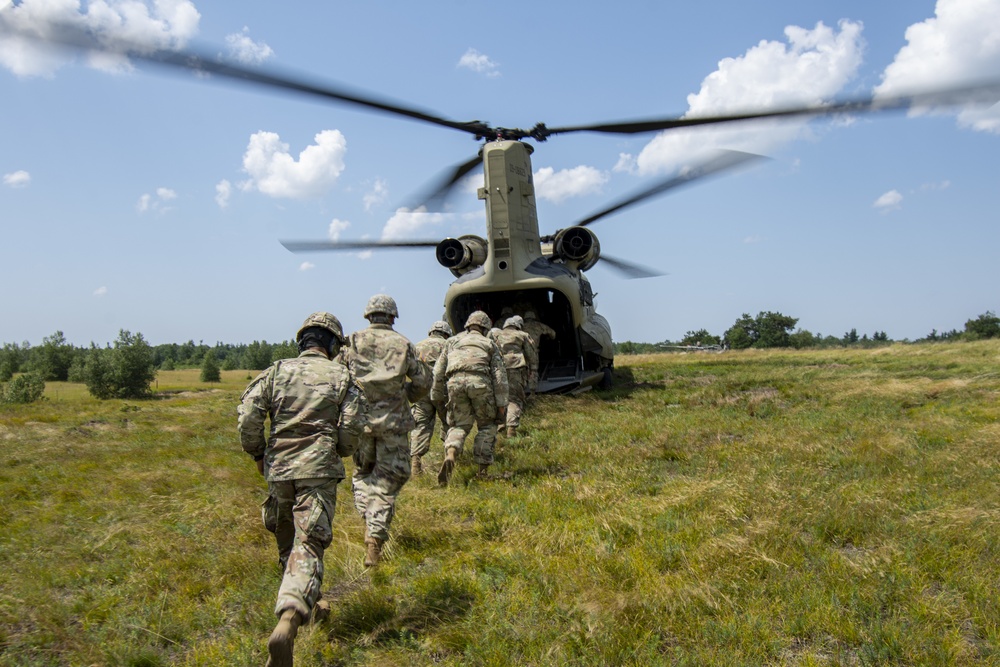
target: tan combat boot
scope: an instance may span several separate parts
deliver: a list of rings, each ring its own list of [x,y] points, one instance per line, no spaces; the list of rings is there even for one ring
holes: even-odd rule
[[[488,478],[488,472],[489,464],[479,464],[478,478],[483,479]]]
[[[418,455],[411,455],[411,476],[417,476],[422,474],[423,470],[421,457]]]
[[[441,486],[447,486],[454,468],[456,460],[456,449],[453,447],[449,447],[446,452],[446,456],[438,475],[438,484]]]
[[[371,568],[377,566],[380,560],[382,541],[377,538],[371,537],[366,537],[366,556],[364,562],[365,567]]]
[[[516,428],[514,427],[507,427],[506,431],[506,435],[508,438],[512,438],[516,436]]]
[[[301,615],[294,609],[284,609],[268,641],[269,658],[265,667],[293,667],[293,646],[297,631],[303,619]]]

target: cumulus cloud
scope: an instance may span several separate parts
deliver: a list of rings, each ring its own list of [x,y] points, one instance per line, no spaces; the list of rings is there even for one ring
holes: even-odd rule
[[[811,30],[796,26],[787,26],[784,31],[786,41],[762,41],[742,55],[720,61],[717,70],[704,79],[699,92],[688,96],[689,108],[684,117],[698,117],[730,112],[761,110],[782,106],[819,104],[837,95],[856,74],[861,63],[864,45],[861,24],[844,20],[834,29],[820,22]],[[715,148],[726,148],[761,153],[773,151],[780,145],[807,134],[806,121],[747,121],[726,127],[672,130],[662,132],[646,145],[635,160],[640,174],[651,174],[676,169],[690,162],[694,156]]]
[[[636,157],[634,155],[627,153],[620,153],[619,158],[617,162],[611,170],[617,173],[634,173],[637,169]]]
[[[534,181],[536,193],[539,198],[558,203],[568,198],[593,193],[599,190],[608,180],[607,174],[589,166],[582,165],[577,167],[556,172],[550,167],[541,168],[534,173]]]
[[[164,187],[160,187],[155,190],[155,194],[145,193],[139,197],[136,207],[141,214],[150,211],[158,213],[165,213],[172,209],[165,203],[177,198],[177,194],[174,190]]]
[[[457,67],[471,70],[489,77],[495,77],[500,76],[499,64],[493,61],[486,55],[479,52],[473,48],[469,48],[461,57],[457,65]]]
[[[101,44],[113,51],[117,42],[125,41],[134,47],[140,45],[148,51],[182,47],[197,33],[200,15],[190,0],[116,1],[94,1],[82,7],[79,0],[22,0],[16,3],[8,1],[0,3],[0,21],[14,32],[34,38],[6,35],[0,42],[0,64],[19,76],[50,76],[73,58],[65,52],[47,47],[36,38],[51,39],[65,26],[88,31]],[[95,53],[85,56],[85,62],[92,67],[109,71],[130,70],[128,59],[115,53]]]
[[[305,261],[300,264],[299,269],[301,271],[307,271],[311,270],[315,268],[315,264],[308,261]]]
[[[225,39],[230,55],[242,64],[253,65],[259,65],[272,57],[274,53],[271,47],[263,42],[254,42],[249,35],[249,28],[245,26],[241,32],[227,35]]]
[[[29,172],[22,170],[9,173],[3,175],[3,184],[13,188],[26,188],[30,183],[31,177]]]
[[[350,226],[350,222],[337,219],[333,219],[329,225],[328,230],[328,238],[332,241],[337,242],[340,238],[340,234]]]
[[[381,179],[377,179],[371,190],[363,196],[364,210],[369,211],[374,207],[383,203],[387,200],[388,194],[387,184]]]
[[[215,186],[216,192],[215,200],[218,206],[224,209],[228,207],[232,192],[232,184],[226,179],[224,179]]]
[[[903,199],[903,194],[894,189],[883,194],[873,203],[873,207],[877,208],[884,212],[900,208],[901,203]]]
[[[967,83],[974,83],[995,77],[1000,67],[1000,38],[997,33],[1000,22],[1000,0],[938,0],[934,17],[908,27],[905,34],[907,42],[884,72],[882,83],[875,89],[876,95],[894,95]],[[957,113],[959,125],[981,131],[1000,133],[1000,104],[990,107],[971,107],[960,109]],[[910,113],[923,113],[928,109],[917,109]]]
[[[322,196],[334,185],[344,168],[344,156],[346,152],[346,138],[337,130],[324,130],[314,136],[315,143],[303,149],[296,160],[289,152],[289,145],[281,141],[278,134],[264,131],[253,134],[243,158],[243,169],[251,178],[243,187],[256,190],[273,197],[303,199]]]
[[[426,230],[438,227],[452,215],[436,212],[429,212],[423,207],[413,210],[401,206],[385,224],[381,237],[383,241],[415,238],[418,234],[427,233]]]
[[[93,296],[97,297],[101,297],[105,296],[108,292],[108,288],[105,286],[101,286],[93,291]]]

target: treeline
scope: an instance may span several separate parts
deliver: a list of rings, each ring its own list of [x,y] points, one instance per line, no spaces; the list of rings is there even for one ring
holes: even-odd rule
[[[217,343],[213,346],[190,341],[180,344],[147,345],[153,370],[170,370],[188,368],[199,368],[205,363],[206,355],[211,356],[222,370],[264,370],[275,360],[297,356],[297,348],[293,342],[269,343],[265,341],[254,341],[248,344],[229,344]],[[88,347],[77,347],[67,343],[63,331],[58,331],[43,339],[41,346],[33,346],[29,343],[5,343],[0,350],[0,382],[7,382],[17,373],[34,373],[46,381],[69,381],[82,382],[87,359],[96,350],[115,348],[111,343],[101,348],[93,343]],[[142,334],[134,334],[141,339]]]
[[[659,343],[638,343],[630,341],[615,344],[616,354],[639,354],[663,351],[679,347],[719,347],[733,349],[762,348],[791,348],[795,349],[845,347],[873,347],[897,342],[890,339],[885,331],[875,331],[870,336],[866,333],[859,335],[855,327],[840,336],[825,335],[796,327],[799,319],[774,312],[760,312],[755,318],[745,313],[728,329],[721,335],[713,335],[705,329],[690,331],[679,341],[666,340]],[[940,333],[933,329],[926,337],[911,341],[905,339],[899,342],[921,342],[966,341],[994,338],[1000,338],[1000,318],[992,310],[967,321],[962,332],[956,329]]]

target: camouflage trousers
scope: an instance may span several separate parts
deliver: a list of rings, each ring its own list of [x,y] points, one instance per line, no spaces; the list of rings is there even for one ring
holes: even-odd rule
[[[497,412],[492,385],[488,379],[462,373],[448,378],[447,420],[449,427],[444,443],[445,451],[449,448],[456,448],[456,455],[461,455],[465,441],[474,423],[478,428],[473,447],[473,460],[479,464],[489,465],[493,463],[497,429]]]
[[[285,566],[275,608],[276,615],[280,616],[285,609],[293,608],[307,619],[320,596],[324,570],[323,557],[332,540],[332,523],[335,509],[338,478],[310,478],[287,481],[269,482],[269,489],[276,502],[275,534],[280,560]]]
[[[410,460],[410,447],[406,432],[379,435],[365,434],[359,438],[359,449],[354,453],[355,471],[352,478],[352,485],[355,507],[365,521],[367,535],[383,541],[388,540],[388,531],[393,518],[396,497],[411,475]]]
[[[526,391],[528,380],[529,370],[527,367],[507,369],[509,392],[509,401],[506,414],[506,426],[509,428],[517,428],[520,424],[520,418],[526,403]]]
[[[443,406],[437,406],[427,397],[411,405],[411,413],[416,423],[415,427],[410,433],[410,455],[423,457],[429,452],[436,417],[440,417],[443,423],[447,414]],[[447,426],[442,424],[443,434]]]

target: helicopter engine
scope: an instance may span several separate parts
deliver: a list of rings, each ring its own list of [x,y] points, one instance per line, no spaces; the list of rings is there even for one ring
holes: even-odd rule
[[[436,247],[436,258],[441,265],[450,270],[457,278],[483,265],[487,257],[487,242],[480,237],[473,235],[464,235],[457,239],[449,238],[442,240]]]
[[[593,267],[600,257],[600,244],[596,235],[587,228],[580,226],[574,226],[558,231],[555,237],[552,251],[554,256],[566,262],[574,262],[580,271],[585,271]]]

